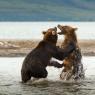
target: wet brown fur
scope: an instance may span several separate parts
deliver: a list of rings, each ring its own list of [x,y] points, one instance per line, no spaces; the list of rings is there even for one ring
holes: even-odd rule
[[[75,69],[77,64],[81,63],[81,57],[82,59],[81,51],[78,44],[77,37],[75,32],[76,28],[72,28],[71,26],[64,26],[58,25],[58,28],[62,31],[58,33],[62,35],[62,33],[65,37],[63,43],[61,44],[61,48],[63,48],[69,44],[71,42],[73,42],[75,44],[76,48],[69,56],[64,59],[64,68],[62,72],[67,72],[71,70],[73,75],[74,73],[75,75],[76,70],[77,69]],[[72,69],[73,67],[73,71]]]

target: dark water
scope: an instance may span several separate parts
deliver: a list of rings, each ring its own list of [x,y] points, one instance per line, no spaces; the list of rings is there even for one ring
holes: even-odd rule
[[[95,21],[95,0],[0,0],[0,21]]]
[[[22,63],[22,62],[24,58],[0,58],[0,95],[95,95],[95,57],[83,57],[83,62],[84,64],[86,77],[85,80],[81,80],[76,82],[72,80],[68,81],[62,81],[59,79],[59,75],[61,71],[61,69],[57,69],[52,67],[49,68],[49,66],[47,69],[49,73],[47,79],[44,79],[38,80],[34,82],[31,81],[26,84],[22,84],[21,82],[20,75],[20,71]]]

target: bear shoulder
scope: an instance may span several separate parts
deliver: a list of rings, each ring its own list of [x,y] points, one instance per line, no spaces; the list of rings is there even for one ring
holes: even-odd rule
[[[46,44],[47,43],[43,40],[39,42],[36,48],[44,47]]]

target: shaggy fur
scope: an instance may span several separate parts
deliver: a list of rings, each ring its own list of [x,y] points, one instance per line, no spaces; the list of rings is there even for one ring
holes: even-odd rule
[[[75,49],[69,56],[64,59],[64,68],[61,74],[60,75],[61,80],[62,79],[66,78],[66,80],[70,79],[73,75],[74,79],[77,79],[85,77],[84,76],[83,69],[83,65],[81,61],[82,57],[81,51],[79,45],[78,44],[77,37],[75,32],[77,29],[78,28],[73,28],[70,26],[66,26],[58,25],[58,28],[62,31],[57,34],[64,35],[65,36],[64,40],[61,46],[61,48],[63,48],[69,44],[70,42],[74,43],[76,48]],[[68,74],[67,76],[65,72],[68,72]],[[65,75],[62,74],[65,73]]]
[[[49,65],[50,66],[54,66],[58,68],[64,67],[63,66],[63,64],[60,64],[56,62],[50,62],[50,59],[53,57],[57,59],[62,60],[72,52],[75,48],[74,44],[69,44],[68,47],[67,46],[64,50],[60,48],[56,47],[57,39],[57,28],[55,27],[56,28],[51,28],[44,32],[43,31],[44,36],[42,41],[40,41],[38,45],[28,54],[24,60],[23,65],[22,63],[21,76],[22,80],[24,83],[31,79],[31,77],[38,78],[46,78],[48,74],[47,69],[46,71],[46,67]]]

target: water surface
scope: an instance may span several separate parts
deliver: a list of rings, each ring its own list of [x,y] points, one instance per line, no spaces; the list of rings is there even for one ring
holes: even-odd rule
[[[48,75],[47,79],[38,81],[34,83],[33,84],[31,80],[28,84],[23,84],[21,83],[20,72],[22,63],[24,58],[22,57],[17,57],[11,58],[1,57],[0,60],[0,95],[95,95],[95,57],[83,57],[83,62],[84,64],[86,77],[85,80],[81,80],[77,82],[71,81],[62,81],[59,79],[59,75],[61,71],[61,69],[57,69],[52,67],[48,67],[47,69],[49,74]]]
[[[91,39],[95,39],[95,22],[0,22],[0,39],[41,39],[43,38],[42,31],[46,31],[48,28],[55,27],[56,25],[56,28],[58,24],[65,25],[69,25],[73,27],[77,27],[79,29],[76,31],[77,35],[77,36],[79,40],[82,39],[88,40]],[[59,40],[60,39],[62,38],[63,40],[63,36],[59,36]],[[59,29],[58,31],[60,31]]]

